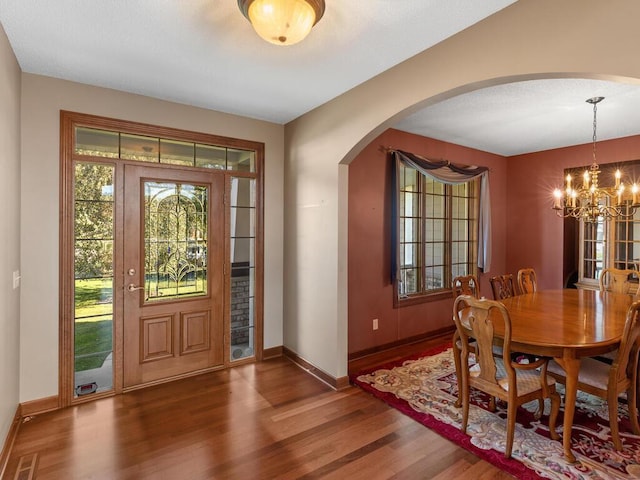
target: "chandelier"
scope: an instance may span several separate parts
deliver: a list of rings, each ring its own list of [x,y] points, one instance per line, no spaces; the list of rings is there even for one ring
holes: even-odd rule
[[[257,34],[266,41],[279,45],[292,45],[304,39],[310,32],[312,28],[323,16],[325,8],[325,0],[238,0],[238,6],[245,17],[249,20]]]
[[[554,204],[553,208],[559,217],[572,217],[596,224],[600,218],[608,220],[614,217],[628,218],[633,216],[636,208],[640,206],[637,202],[639,188],[635,183],[630,187],[631,197],[631,203],[628,202],[629,198],[625,186],[621,181],[621,175],[620,170],[616,170],[614,177],[615,181],[614,187],[600,187],[598,181],[600,170],[596,160],[597,105],[605,97],[593,97],[585,101],[593,105],[593,162],[589,169],[585,170],[582,177],[582,186],[578,186],[570,174],[566,176],[565,190],[554,189]]]

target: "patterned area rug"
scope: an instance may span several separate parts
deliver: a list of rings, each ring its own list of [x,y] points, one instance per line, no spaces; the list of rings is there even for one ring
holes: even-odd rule
[[[537,402],[523,405],[518,412],[512,459],[503,457],[506,438],[506,405],[499,402],[497,412],[488,412],[488,397],[479,391],[472,390],[467,435],[460,432],[461,410],[453,406],[458,394],[452,350],[445,346],[414,358],[379,367],[375,370],[362,372],[352,377],[352,382],[414,419],[477,455],[520,479],[640,479],[640,438],[631,433],[626,404],[621,402],[619,413],[623,452],[616,451],[611,440],[606,402],[589,394],[578,392],[572,437],[572,448],[577,460],[575,464],[565,461],[561,442],[549,439],[548,420],[550,405],[548,399],[543,417],[538,422],[534,418]],[[563,408],[561,408],[557,431],[562,436]],[[563,396],[562,385],[558,385],[559,393]]]

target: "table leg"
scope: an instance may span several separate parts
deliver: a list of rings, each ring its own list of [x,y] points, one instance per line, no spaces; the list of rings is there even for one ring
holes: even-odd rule
[[[577,385],[580,362],[580,358],[564,357],[554,359],[565,371],[566,382],[565,387],[564,412],[563,431],[563,446],[565,457],[571,462],[577,461],[571,450],[571,435],[575,409],[575,405],[577,393]]]

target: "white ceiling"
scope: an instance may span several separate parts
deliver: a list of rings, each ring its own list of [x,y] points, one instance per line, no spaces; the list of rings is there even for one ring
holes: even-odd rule
[[[284,124],[363,82],[515,2],[507,0],[327,0],[325,15],[303,42],[289,47],[274,46],[260,39],[238,9],[236,0],[0,0],[0,20],[23,71],[99,86]],[[584,100],[593,96],[607,97],[598,107],[598,139],[616,138],[640,133],[640,86],[574,79],[527,81],[480,90],[436,104],[401,121],[395,128],[499,154],[508,155],[591,142],[592,109]]]

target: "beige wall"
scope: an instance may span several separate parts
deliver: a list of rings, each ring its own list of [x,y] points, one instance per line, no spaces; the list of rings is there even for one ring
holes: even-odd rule
[[[501,12],[363,84],[284,127],[124,93],[26,74],[22,75],[22,205],[20,246],[9,238],[8,259],[14,263],[20,247],[23,282],[20,306],[20,402],[57,394],[58,258],[58,147],[59,109],[64,109],[266,142],[265,292],[265,348],[283,343],[313,365],[338,378],[347,373],[347,224],[348,163],[369,142],[399,118],[421,106],[482,87],[524,79],[570,76],[639,82],[640,69],[635,50],[640,38],[635,22],[640,15],[640,2],[633,0],[521,0]],[[11,119],[20,115],[10,100],[19,93],[19,85],[9,89],[9,103],[1,99],[0,122],[8,123],[14,139],[20,129]],[[10,185],[2,191],[11,205],[19,195],[15,182],[5,181]],[[562,241],[560,224],[547,230],[548,237]],[[0,57],[4,71],[15,71],[15,61]],[[17,146],[9,143],[9,152],[8,158],[17,158]],[[0,270],[3,280],[15,267],[11,264]],[[493,214],[506,215],[506,207]]]
[[[4,32],[0,24],[0,224],[2,233],[0,233],[0,449],[3,444],[17,408],[19,397],[19,320],[20,314],[19,303],[20,289],[13,289],[12,273],[20,269],[20,233],[19,229],[20,197],[20,69]]]
[[[346,231],[347,193],[344,184],[344,167],[362,148],[399,118],[422,106],[465,92],[491,85],[536,78],[579,77],[638,82],[640,78],[640,63],[636,61],[640,32],[636,24],[640,14],[640,3],[635,0],[522,0],[455,36],[421,53],[286,125],[285,138],[285,252],[285,312],[284,333],[285,345],[310,362],[333,376],[341,377],[347,374],[347,298]],[[546,233],[558,242],[562,242],[562,226],[557,222]],[[492,213],[506,217],[506,207]]]
[[[282,192],[283,174],[283,126],[96,87],[24,73],[22,79],[22,195],[21,236],[23,285],[21,301],[20,368],[20,402],[47,397],[58,393],[58,284],[59,154],[59,110],[67,110],[256,141],[265,142],[265,275],[264,348],[282,345],[282,273],[283,257],[282,242],[283,220]]]

